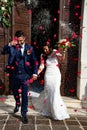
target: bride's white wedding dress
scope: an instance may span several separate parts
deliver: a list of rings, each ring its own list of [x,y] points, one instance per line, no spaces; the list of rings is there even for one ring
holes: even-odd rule
[[[58,53],[57,54],[57,55],[54,53],[56,51],[54,50],[52,54],[49,56],[48,57],[46,61],[46,69],[44,79],[45,82],[44,87],[44,91],[42,92],[41,93],[37,100],[32,99],[32,102],[34,106],[35,110],[37,110],[40,114],[51,117],[52,118],[56,120],[63,120],[67,118],[69,118],[69,114],[68,114],[66,106],[60,94],[61,77],[60,69],[58,67],[58,60],[57,56],[60,55],[62,54]],[[45,66],[43,65],[41,64],[41,66]]]

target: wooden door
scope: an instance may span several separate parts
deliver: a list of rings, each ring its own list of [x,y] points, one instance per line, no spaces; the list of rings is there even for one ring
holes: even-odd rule
[[[12,24],[11,28],[7,29],[9,28],[1,27],[0,25],[0,50],[1,50],[3,46],[13,39],[14,35],[17,30],[23,30],[25,33],[26,37],[26,41],[27,43],[31,43],[31,12],[29,12],[29,10],[25,7],[25,3],[24,2],[26,1],[20,2],[22,1],[15,0],[15,3],[12,9],[12,15],[11,20]],[[11,77],[9,77],[5,74],[4,70],[7,63],[8,56],[7,55],[5,56],[0,55],[0,94],[9,94],[12,92],[10,91],[12,87],[11,82]]]
[[[8,82],[9,79],[6,75],[4,71],[7,61],[8,56],[2,55],[0,53],[0,95],[7,94],[8,90],[9,80]],[[4,27],[0,26],[0,51],[1,51],[4,45],[7,44],[9,35],[9,29],[8,29]]]
[[[15,0],[15,2],[12,12],[12,37],[14,37],[15,32],[18,30],[23,30],[25,34],[26,38],[26,41],[29,43],[31,43],[31,14],[27,8],[26,9],[25,2],[22,2]]]
[[[31,44],[31,11],[28,10],[25,6],[25,2],[24,1],[22,2],[15,0],[15,3],[12,10],[12,26],[10,34],[11,33],[12,40],[14,36],[16,31],[19,30],[20,30],[24,31],[26,39],[26,42],[30,44]],[[10,76],[9,83],[9,88],[12,89],[12,81]]]

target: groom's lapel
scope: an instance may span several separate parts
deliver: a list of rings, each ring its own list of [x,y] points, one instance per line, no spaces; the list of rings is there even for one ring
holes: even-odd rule
[[[24,54],[24,56],[27,56],[27,51],[29,48],[29,47],[25,42]]]

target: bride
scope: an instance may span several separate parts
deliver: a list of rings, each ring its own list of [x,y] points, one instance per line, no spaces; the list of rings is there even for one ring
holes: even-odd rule
[[[64,55],[61,54],[57,51],[59,50],[53,49],[52,51],[52,48],[49,43],[47,46],[47,44],[43,46],[43,48],[44,54],[41,54],[41,61],[38,71],[38,75],[42,72],[45,67],[46,67],[46,69],[44,77],[44,89],[41,93],[38,99],[36,100],[32,99],[32,103],[35,109],[36,110],[42,115],[47,116],[56,120],[63,120],[69,118],[69,114],[67,113],[67,109],[65,104],[61,96],[60,91],[61,79],[61,75],[59,67],[58,68],[60,58],[62,57],[63,59]]]

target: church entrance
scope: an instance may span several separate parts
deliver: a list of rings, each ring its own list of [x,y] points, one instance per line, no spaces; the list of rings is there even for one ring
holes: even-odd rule
[[[31,44],[34,46],[36,54],[38,58],[38,62],[40,59],[40,55],[42,52],[42,45],[45,43],[52,44],[53,47],[58,40],[58,34],[59,24],[58,26],[59,22],[59,1],[57,0],[53,1],[53,0],[48,1],[46,0],[37,0],[33,3],[32,4],[32,14],[31,31],[31,42],[32,40]],[[38,80],[33,83],[31,89],[32,87],[32,91],[33,91],[37,90],[35,91],[40,92],[44,89],[44,72],[43,72],[38,79]]]

